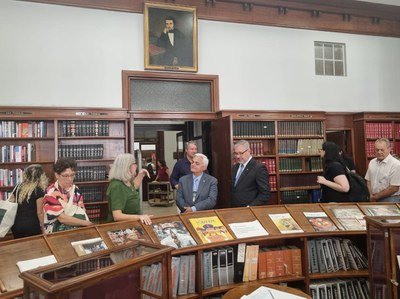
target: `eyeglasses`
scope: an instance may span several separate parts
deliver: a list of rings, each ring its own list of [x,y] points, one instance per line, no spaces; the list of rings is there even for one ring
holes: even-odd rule
[[[241,152],[234,152],[233,154],[236,156],[242,155],[248,151],[250,149],[247,149]]]
[[[75,178],[76,174],[75,173],[71,174],[70,175],[68,174],[60,174],[61,177],[67,179],[68,178],[72,179]]]

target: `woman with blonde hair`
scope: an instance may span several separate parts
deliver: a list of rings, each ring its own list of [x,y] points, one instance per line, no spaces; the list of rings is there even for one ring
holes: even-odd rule
[[[137,167],[135,157],[131,154],[126,153],[118,155],[111,167],[109,175],[110,184],[107,190],[107,194],[109,203],[109,210],[108,221],[139,220],[145,224],[151,224],[151,215],[140,215],[140,202],[139,193],[137,190],[142,182],[143,178],[146,176],[151,177],[146,169],[141,169],[136,175]]]
[[[48,183],[48,179],[41,165],[37,164],[34,164],[27,167],[22,174],[22,181],[16,188],[13,194],[18,206],[16,217],[13,227],[11,228],[14,238],[21,238],[35,235],[42,234],[43,220],[43,199]]]

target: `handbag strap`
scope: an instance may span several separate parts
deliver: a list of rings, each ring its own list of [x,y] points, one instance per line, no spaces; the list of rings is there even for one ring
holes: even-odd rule
[[[11,199],[14,193],[15,192],[16,192],[15,197],[14,195],[16,204],[18,201],[18,196],[17,198],[18,192],[18,188],[20,184],[19,182],[18,184],[16,184],[9,196],[8,195],[7,201],[11,202]]]

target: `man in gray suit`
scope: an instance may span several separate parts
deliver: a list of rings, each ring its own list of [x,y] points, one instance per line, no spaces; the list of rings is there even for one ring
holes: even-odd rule
[[[187,213],[202,210],[208,210],[213,208],[216,204],[218,190],[217,187],[217,179],[214,177],[204,172],[207,168],[209,161],[205,155],[198,153],[194,155],[190,168],[192,173],[184,176],[179,179],[179,187],[177,193],[177,197],[176,204],[182,213]]]

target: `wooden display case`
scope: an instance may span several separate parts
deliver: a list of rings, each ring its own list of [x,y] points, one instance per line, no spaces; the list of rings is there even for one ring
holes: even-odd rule
[[[88,261],[112,252],[132,243],[135,238],[150,241],[156,248],[160,244],[173,244],[174,240],[172,233],[179,234],[176,245],[167,261],[168,267],[167,281],[170,288],[168,295],[162,298],[173,298],[173,282],[180,273],[186,273],[190,270],[189,278],[177,294],[177,299],[192,298],[201,298],[224,293],[233,288],[240,286],[249,286],[255,283],[283,283],[310,293],[317,282],[341,279],[352,283],[365,282],[371,272],[364,266],[357,269],[350,268],[346,270],[339,269],[323,272],[320,267],[315,271],[310,267],[316,257],[310,252],[312,243],[325,239],[327,244],[336,240],[341,240],[365,257],[367,256],[366,229],[348,230],[335,215],[335,208],[348,209],[348,214],[359,213],[363,216],[373,208],[380,212],[387,210],[393,213],[400,213],[398,204],[388,203],[377,204],[373,203],[337,204],[325,204],[279,205],[200,211],[194,213],[156,217],[151,225],[144,225],[137,221],[128,221],[104,224],[40,236],[3,242],[1,246],[0,259],[7,262],[0,269],[0,279],[8,290],[0,297],[13,298],[22,293],[22,284],[16,262],[50,255],[54,255],[59,263],[48,267],[55,269],[82,261]],[[240,247],[258,246],[259,250],[256,259],[261,260],[260,256],[265,253],[283,252],[269,258],[278,258],[288,250],[292,250],[292,261],[297,260],[296,272],[293,265],[289,266],[290,260],[285,260],[285,270],[274,269],[267,277],[258,271],[255,279],[249,281],[235,280],[231,282],[206,286],[204,273],[210,273],[209,264],[205,262],[205,258],[214,252],[232,254],[235,269],[240,269],[237,259],[237,251]],[[71,280],[76,282],[76,290],[91,286],[103,279],[107,281],[116,272],[106,269],[99,269],[90,274],[84,274]],[[108,249],[79,257],[71,242],[78,242],[101,237]],[[200,223],[206,229],[210,227],[208,223],[209,217],[217,217],[224,229],[217,227],[225,236],[228,232],[232,238],[210,238],[211,242],[205,242],[196,228]],[[238,237],[231,225],[244,223],[258,221],[268,234],[246,237]],[[318,213],[316,217],[324,217],[337,226],[335,230],[328,229],[322,230],[311,221],[309,213]],[[287,220],[282,227],[272,215],[286,215],[299,225],[299,230],[293,231]],[[41,293],[46,287],[49,292],[50,282],[39,282]],[[57,291],[63,292],[62,283],[51,283]],[[129,261],[123,264],[129,269],[138,268]],[[188,266],[176,268],[177,260]],[[33,277],[41,271],[32,269]],[[141,263],[139,267],[154,261]],[[216,233],[211,230],[206,233]],[[326,264],[328,259],[321,262]],[[22,250],[18,248],[30,248]],[[49,296],[55,295],[50,292]]]
[[[399,281],[399,262],[398,257],[400,253],[400,216],[392,216],[378,217],[366,217],[367,225],[367,231],[368,251],[369,263],[373,270],[369,272],[371,287],[371,298],[376,299],[398,299],[400,294]]]
[[[173,190],[171,189],[170,182],[164,182],[152,181],[154,182],[149,182],[147,185],[147,190],[148,202],[150,206],[170,206],[175,202]]]
[[[135,241],[128,244],[69,261],[22,273],[21,277],[24,281],[24,298],[106,298],[110,296],[114,298],[138,298],[143,295],[149,295],[155,298],[169,298],[168,277],[168,262],[170,258],[171,248],[140,241]],[[151,277],[151,273],[147,276],[143,275],[144,266],[158,264],[162,266],[153,275],[153,280],[147,282]],[[156,287],[150,291],[151,286],[160,286],[156,293]],[[146,282],[149,286],[146,289]]]

